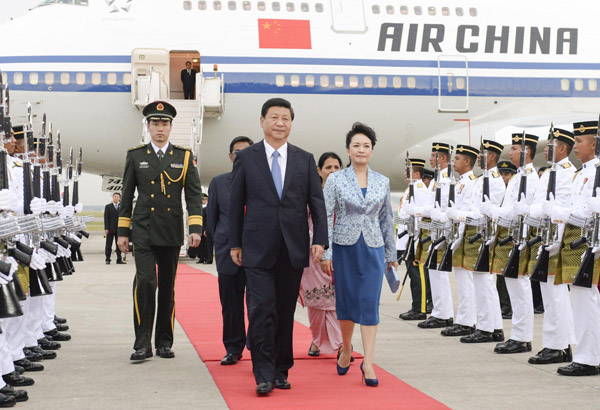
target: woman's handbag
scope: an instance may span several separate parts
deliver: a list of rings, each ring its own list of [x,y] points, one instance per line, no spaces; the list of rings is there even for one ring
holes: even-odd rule
[[[391,292],[394,293],[398,290],[400,283],[399,275],[398,274],[396,269],[393,265],[385,272],[385,276],[388,282]]]

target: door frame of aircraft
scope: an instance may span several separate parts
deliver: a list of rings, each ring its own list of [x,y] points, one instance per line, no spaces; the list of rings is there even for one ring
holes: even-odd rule
[[[438,79],[438,112],[443,113],[465,113],[469,111],[469,69],[467,57],[462,55],[439,55],[437,59]]]
[[[170,74],[169,79],[170,99],[183,99],[184,97],[182,84],[180,78],[181,70],[185,68],[185,61],[192,61],[192,67],[196,72],[200,72],[200,52],[196,50],[171,50],[169,53],[169,60]]]

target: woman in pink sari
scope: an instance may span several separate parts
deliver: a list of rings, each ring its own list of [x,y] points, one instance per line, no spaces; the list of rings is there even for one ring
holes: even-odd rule
[[[315,263],[311,260],[310,265],[304,270],[301,282],[300,293],[301,301],[308,311],[308,316],[313,340],[308,352],[309,356],[319,356],[320,353],[331,354],[339,350],[342,345],[342,338],[340,325],[337,319],[335,293],[332,277],[322,272],[319,262]],[[329,174],[338,171],[342,168],[342,162],[338,155],[332,152],[325,152],[318,160],[318,171],[321,177],[323,187]],[[312,236],[312,221],[309,214],[309,228]]]

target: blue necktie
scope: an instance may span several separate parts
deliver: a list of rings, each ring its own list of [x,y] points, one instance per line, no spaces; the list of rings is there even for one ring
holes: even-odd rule
[[[273,179],[279,197],[281,200],[282,190],[282,179],[281,170],[278,162],[278,158],[281,154],[277,151],[273,151],[273,158],[272,162],[271,171]]]

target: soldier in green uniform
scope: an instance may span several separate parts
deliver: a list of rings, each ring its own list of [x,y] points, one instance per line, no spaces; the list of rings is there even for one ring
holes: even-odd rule
[[[152,356],[151,338],[156,304],[156,289],[158,284],[158,303],[155,336],[156,355],[165,358],[172,358],[173,328],[175,300],[174,287],[179,253],[184,237],[182,190],[185,194],[189,226],[189,245],[197,248],[201,241],[202,219],[201,186],[198,173],[189,149],[170,144],[168,140],[176,110],[172,105],[161,101],[155,101],[144,108],[143,113],[147,120],[151,140],[149,144],[130,149],[127,154],[123,179],[123,191],[118,226],[118,245],[122,252],[128,252],[130,226],[134,251],[136,273],[133,285],[135,344],[131,360],[143,360]],[[132,204],[136,188],[138,193],[135,211]]]

